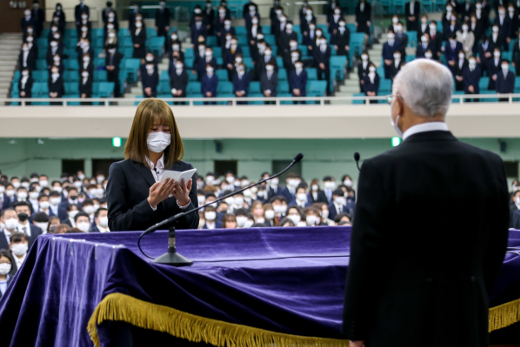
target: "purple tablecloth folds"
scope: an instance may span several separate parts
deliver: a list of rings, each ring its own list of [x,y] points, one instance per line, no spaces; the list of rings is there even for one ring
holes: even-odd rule
[[[99,345],[95,323],[104,320],[120,320],[143,327],[161,326],[162,331],[193,341],[202,341],[221,346],[226,339],[239,345],[255,346],[253,340],[263,339],[281,346],[293,343],[336,346],[348,346],[341,333],[344,286],[349,259],[350,227],[316,227],[312,228],[262,228],[177,231],[177,250],[195,262],[191,267],[176,268],[171,266],[151,263],[137,249],[138,232],[49,235],[40,236],[31,249],[23,266],[0,301],[0,326],[2,341],[11,341],[10,346],[94,346],[86,327],[93,316],[90,331],[95,343]],[[520,299],[520,231],[511,230],[509,246],[519,248],[508,253],[491,297],[492,306],[515,303]],[[167,232],[161,231],[144,237],[142,247],[150,256],[157,257],[166,251]],[[517,319],[502,317],[507,310],[499,308],[490,316],[491,330],[513,324]],[[152,319],[164,319],[157,324]]]

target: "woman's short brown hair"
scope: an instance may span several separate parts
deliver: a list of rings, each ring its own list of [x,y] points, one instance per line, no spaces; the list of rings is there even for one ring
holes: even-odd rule
[[[148,166],[145,158],[148,156],[148,152],[147,139],[149,130],[153,127],[154,123],[158,121],[160,125],[169,126],[171,135],[171,143],[164,151],[165,163],[165,167],[171,166],[173,163],[181,160],[184,154],[184,150],[183,145],[173,113],[169,105],[160,99],[150,98],[143,101],[138,105],[127,142],[125,146],[125,159],[130,159]]]

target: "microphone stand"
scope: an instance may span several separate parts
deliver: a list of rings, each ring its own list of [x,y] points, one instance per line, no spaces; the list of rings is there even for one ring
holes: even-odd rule
[[[265,182],[281,175],[290,169],[294,165],[303,159],[303,154],[299,153],[287,167],[278,173],[256,183],[247,186],[229,194],[204,205],[192,209],[188,211],[182,212],[152,226],[141,234],[138,240],[138,246],[141,252],[147,257],[153,259],[144,253],[140,245],[141,238],[146,235],[155,231],[164,226],[169,226],[168,239],[168,249],[166,253],[153,260],[154,263],[169,264],[176,266],[191,266],[193,262],[180,254],[176,250],[176,237],[175,222],[185,216],[198,211],[208,206],[219,202]]]

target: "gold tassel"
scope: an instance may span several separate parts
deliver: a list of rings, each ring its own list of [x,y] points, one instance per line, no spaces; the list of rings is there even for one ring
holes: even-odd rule
[[[122,321],[138,327],[166,333],[178,338],[185,339],[192,342],[199,342],[203,341],[217,347],[262,347],[268,345],[273,345],[279,347],[326,347],[348,347],[348,340],[300,336],[280,333],[225,322],[194,315],[164,306],[148,303],[120,293],[114,293],[105,297],[96,308],[88,323],[88,330],[95,347],[100,347],[99,337],[96,326],[107,320],[114,321]]]
[[[511,325],[515,323],[520,321],[520,299],[518,299],[495,307],[494,307],[489,310],[489,332],[503,328]]]

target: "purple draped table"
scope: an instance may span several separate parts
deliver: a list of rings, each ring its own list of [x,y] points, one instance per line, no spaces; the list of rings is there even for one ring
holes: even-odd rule
[[[151,263],[137,249],[138,232],[44,235],[38,238],[4,296],[0,300],[0,328],[2,342],[10,341],[9,346],[93,346],[87,327],[92,317],[123,321],[143,327],[161,326],[162,331],[193,341],[205,341],[214,345],[224,345],[224,341],[250,346],[256,345],[252,340],[273,341],[273,345],[284,345],[283,341],[310,345],[347,346],[341,332],[344,286],[349,259],[350,227],[314,227],[310,228],[262,228],[177,231],[177,246],[180,253],[194,261],[193,266],[181,268]],[[519,317],[502,317],[505,307],[520,299],[520,230],[510,230],[509,250],[491,297],[491,306],[501,306],[495,311],[492,326],[496,329],[515,323]],[[150,256],[157,257],[167,250],[167,231],[146,235],[141,246]]]

